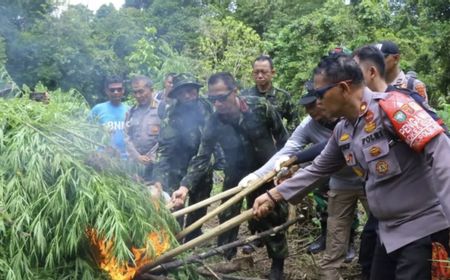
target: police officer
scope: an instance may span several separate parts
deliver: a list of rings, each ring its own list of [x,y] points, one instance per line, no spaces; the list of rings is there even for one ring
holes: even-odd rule
[[[418,92],[425,100],[428,100],[427,92],[425,84],[421,81],[417,79],[415,75],[407,75],[401,70],[400,65],[400,60],[401,56],[400,51],[398,47],[394,42],[385,40],[376,45],[384,55],[385,61],[385,78],[387,83],[391,85],[397,86],[403,88],[407,88],[414,91]]]
[[[176,204],[183,204],[187,194],[195,193],[200,178],[204,177],[205,167],[209,164],[214,147],[218,142],[222,146],[225,156],[225,168],[224,189],[236,186],[241,178],[267,161],[277,150],[283,146],[289,136],[279,116],[265,99],[257,97],[245,96],[239,97],[236,83],[232,75],[226,72],[221,72],[211,76],[208,81],[208,98],[215,108],[215,112],[207,122],[198,153],[193,159],[189,167],[189,172],[183,179],[179,188],[171,197]],[[287,255],[287,243],[284,233],[279,233],[264,240],[269,256],[272,260],[270,279],[282,279],[284,260]],[[272,214],[259,221],[251,220],[249,224],[251,231],[262,231],[283,223],[287,218],[287,203],[279,203]],[[237,239],[238,227],[219,236],[218,242],[221,246]],[[241,203],[237,203],[219,217],[221,223],[238,214],[241,208]],[[251,205],[256,196],[268,189],[270,185],[266,185],[247,196],[247,205]],[[237,252],[233,249],[227,252],[226,257],[231,258]]]
[[[450,163],[447,158],[450,151],[450,142],[440,126],[411,98],[401,93],[389,93],[373,92],[364,86],[363,76],[360,68],[350,56],[340,55],[323,58],[314,71],[314,90],[318,100],[318,105],[323,106],[327,117],[343,117],[336,127],[324,151],[313,161],[312,165],[298,171],[292,178],[287,180],[256,199],[253,207],[255,215],[262,217],[283,200],[295,201],[306,194],[310,185],[321,177],[336,171],[344,165],[350,166],[356,173],[366,180],[366,192],[371,211],[379,221],[379,240],[376,247],[372,270],[371,279],[431,279],[432,243],[438,243],[448,250],[450,185]]]
[[[286,120],[286,126],[289,131],[293,131],[297,125],[298,113],[290,93],[274,86],[272,80],[276,72],[271,57],[266,55],[261,55],[254,60],[252,67],[253,68],[252,75],[255,82],[255,86],[242,91],[241,95],[246,96],[251,96],[264,97],[274,106],[276,111],[280,114],[281,118]]]
[[[148,77],[142,76],[137,76],[133,78],[131,85],[134,97],[138,103],[127,112],[125,120],[125,141],[128,154],[131,159],[144,166],[144,171],[142,176],[145,181],[150,181],[152,176],[153,164],[155,158],[157,146],[157,140],[160,129],[160,119],[157,113],[157,105],[153,98],[153,93],[152,82]]]
[[[368,208],[361,178],[355,175],[349,166],[332,175],[329,182],[320,187],[320,189],[329,185],[328,198],[328,218],[322,228],[325,232],[326,240],[325,253],[319,263],[321,279],[332,280],[337,280],[342,279],[338,270],[348,255],[348,247],[351,234],[352,223],[354,218],[358,200],[359,199],[368,213]],[[316,145],[309,149],[303,149],[310,144],[318,144],[328,140],[331,136],[338,119],[329,120],[323,116],[323,110],[316,105],[316,98],[310,89],[307,94],[300,99],[300,103],[304,106],[309,116],[295,130],[284,147],[273,156],[269,161],[256,171],[248,175],[239,183],[245,185],[254,180],[263,176],[274,169],[279,171],[281,163],[287,160],[291,156],[295,154],[299,160],[298,163],[310,161],[320,154],[321,149],[316,150]]]
[[[176,100],[175,104],[168,107],[166,118],[162,120],[155,165],[153,173],[153,179],[157,187],[169,193],[171,193],[179,187],[181,179],[187,174],[189,162],[197,153],[206,122],[213,111],[212,105],[204,98],[199,96],[199,90],[202,86],[191,74],[181,73],[173,77],[173,87],[167,96]],[[189,203],[194,204],[209,197],[212,186],[212,167],[209,163],[204,165],[204,173],[198,179],[196,183],[195,190],[191,193]],[[206,208],[202,208],[187,215],[186,222],[187,226],[206,214]],[[186,241],[196,237],[201,234],[201,229],[197,229],[186,237]]]
[[[428,104],[424,98],[416,92],[403,88],[398,88],[392,85],[387,85],[385,78],[385,62],[382,52],[375,46],[370,45],[368,46],[364,46],[356,50],[353,54],[355,60],[361,68],[366,86],[373,91],[384,92],[400,91],[410,96],[428,112],[430,116],[434,118],[447,132],[448,129],[432,108]],[[377,220],[371,214],[362,232],[361,239],[359,261],[361,265],[363,279],[370,279],[370,273],[374,250],[377,236],[376,231],[378,224]]]

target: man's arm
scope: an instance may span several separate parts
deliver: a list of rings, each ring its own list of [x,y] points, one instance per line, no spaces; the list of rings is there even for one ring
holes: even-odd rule
[[[129,122],[131,118],[131,111],[129,110],[130,111],[126,112],[125,122],[124,131],[124,139],[126,147],[128,153],[133,159],[138,160],[140,154],[136,149],[131,139]]]
[[[299,169],[291,178],[286,180],[281,184],[276,187],[276,189],[284,199],[295,203],[299,201],[317,185],[313,184],[322,178],[327,177],[340,170],[346,164],[343,156],[340,150],[334,135],[329,140],[325,148],[319,156],[315,158],[312,164],[303,169]]]
[[[275,164],[277,160],[284,156],[291,156],[302,149],[311,142],[309,141],[308,132],[309,126],[308,124],[311,119],[312,118],[308,118],[297,127],[291,136],[281,150],[279,150],[276,154],[272,156],[270,160],[265,163],[264,165],[254,172],[259,178],[271,171],[275,168]]]
[[[327,179],[327,177],[341,169],[345,165],[345,161],[337,144],[334,134],[329,140],[323,152],[314,160],[312,164],[303,169],[299,169],[291,178],[284,181],[279,185],[273,188],[266,193],[258,197],[255,201],[253,207],[253,211],[257,218],[261,218],[265,216],[274,209],[276,202],[283,200],[287,200],[293,203],[297,203],[312,190],[322,185],[323,180]]]
[[[216,139],[215,135],[216,131],[214,131],[215,126],[211,124],[211,118],[206,125],[204,133],[202,134],[201,141],[197,155],[192,158],[189,164],[188,171],[180,183],[180,187],[172,195],[172,201],[176,207],[181,207],[185,204],[186,197],[189,192],[195,192],[203,176],[208,172],[209,166],[211,163],[211,158],[215,148],[216,144]]]
[[[166,118],[161,124],[160,133],[158,137],[158,146],[156,152],[156,156],[155,163],[153,171],[153,177],[155,182],[159,182],[164,188],[171,187],[168,184],[168,179],[171,167],[170,163],[174,156],[176,156],[174,151],[177,144],[177,132],[175,128],[170,124],[170,119]]]
[[[447,219],[450,221],[450,140],[443,132],[433,138],[425,147],[423,154],[424,154],[425,159],[431,167],[434,177],[433,187],[440,201]]]
[[[197,154],[190,161],[187,173],[181,181],[180,186],[186,187],[190,191],[195,191],[195,188],[199,186],[200,181],[205,175],[208,171],[211,164],[211,158],[214,152],[217,143],[215,135],[216,132],[214,128],[215,125],[209,120],[202,135],[200,145]]]

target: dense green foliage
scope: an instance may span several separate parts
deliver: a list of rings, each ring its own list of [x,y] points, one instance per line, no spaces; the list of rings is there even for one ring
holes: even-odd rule
[[[353,48],[388,38],[398,43],[402,52],[402,67],[406,70],[415,70],[426,84],[433,105],[438,106],[445,121],[450,123],[450,108],[448,97],[450,89],[450,3],[446,0],[353,0],[349,6],[338,0],[307,0],[303,1],[281,0],[126,0],[124,6],[118,10],[112,5],[104,5],[94,13],[80,4],[59,10],[62,0],[2,0],[0,7],[0,90],[12,87],[11,94],[16,96],[27,92],[27,86],[38,89],[42,86],[56,91],[49,106],[23,99],[0,100],[0,279],[92,279],[99,277],[85,233],[86,228],[95,227],[101,235],[114,241],[114,253],[120,259],[129,259],[130,243],[143,247],[146,233],[157,228],[171,229],[175,226],[166,212],[158,212],[139,186],[135,184],[114,163],[111,171],[97,171],[85,164],[87,153],[95,150],[95,145],[76,135],[88,135],[91,140],[96,128],[84,122],[89,106],[104,100],[103,82],[106,75],[121,75],[128,79],[134,74],[148,74],[161,88],[164,75],[169,72],[192,72],[203,81],[214,71],[231,71],[243,87],[251,85],[251,63],[258,54],[267,53],[273,56],[277,73],[275,80],[277,85],[292,92],[296,99],[302,94],[303,86],[320,57],[336,46]]]
[[[203,80],[213,71],[226,70],[235,74],[245,87],[251,83],[250,69],[252,60],[258,53],[267,53],[274,57],[277,74],[276,81],[278,85],[291,91],[297,98],[302,92],[302,86],[320,57],[333,47],[342,45],[351,48],[385,39],[392,39],[398,43],[402,51],[402,67],[406,70],[415,70],[428,86],[433,104],[437,106],[439,98],[446,98],[449,91],[450,49],[448,43],[450,31],[450,4],[445,0],[434,1],[426,0],[368,0],[350,1],[351,5],[345,5],[343,1],[292,1],[282,0],[270,1],[230,0],[188,1],[166,0],[127,0],[122,8],[117,10],[111,5],[104,5],[95,13],[82,6],[69,6],[66,10],[57,12],[58,0],[42,0],[38,1],[8,1],[0,7],[0,64],[6,63],[7,70],[19,85],[25,84],[33,86],[40,81],[49,88],[76,89],[82,93],[91,105],[104,100],[102,88],[105,75],[118,74],[128,77],[136,73],[150,75],[159,85],[166,72],[192,71]]]
[[[152,244],[146,244],[148,233],[153,232],[160,234],[167,233],[172,244],[176,242],[171,233],[178,226],[170,213],[161,205],[151,202],[149,193],[145,188],[131,180],[119,163],[119,159],[111,159],[96,151],[95,141],[101,142],[101,137],[95,137],[100,128],[85,122],[88,109],[83,98],[73,92],[65,93],[53,91],[51,103],[46,105],[23,98],[11,99],[0,99],[0,279],[101,279],[101,272],[95,263],[98,258],[86,233],[88,229],[94,229],[102,239],[111,240],[113,244],[112,251],[118,260],[128,261],[133,259],[130,249],[132,245],[141,248],[149,247],[149,254],[152,254]]]

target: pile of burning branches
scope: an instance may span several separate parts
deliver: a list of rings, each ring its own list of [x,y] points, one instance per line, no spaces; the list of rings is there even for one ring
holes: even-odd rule
[[[137,268],[178,244],[172,232],[176,232],[178,226],[172,215],[157,202],[151,202],[150,194],[144,187],[131,180],[118,159],[111,160],[106,167],[98,170],[85,163],[97,152],[102,141],[101,137],[96,137],[100,128],[85,121],[88,109],[81,97],[68,93],[52,92],[50,104],[46,105],[23,98],[13,99],[0,99],[0,279],[132,279]]]

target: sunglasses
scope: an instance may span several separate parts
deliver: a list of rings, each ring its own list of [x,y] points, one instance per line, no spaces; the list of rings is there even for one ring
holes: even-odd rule
[[[313,94],[319,99],[322,99],[326,93],[327,92],[331,89],[337,86],[338,85],[343,82],[345,83],[349,83],[352,81],[350,80],[344,80],[346,81],[341,81],[334,83],[325,86],[317,89],[312,89]]]
[[[228,97],[235,89],[233,89],[231,90],[225,94],[215,95],[210,95],[210,93],[208,93],[208,97],[207,97],[209,101],[213,104],[217,101],[223,103]]]

